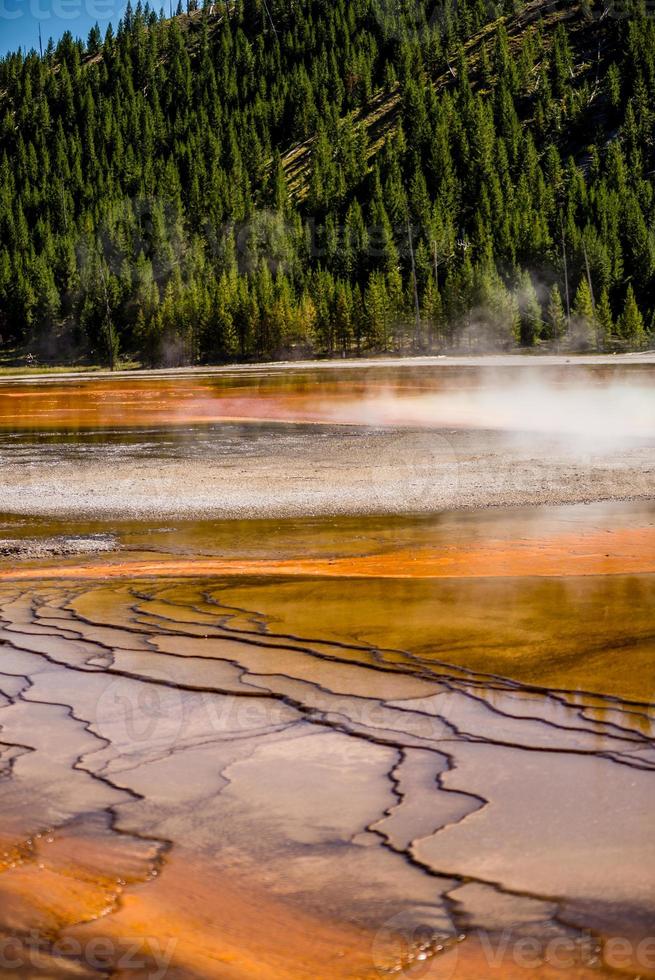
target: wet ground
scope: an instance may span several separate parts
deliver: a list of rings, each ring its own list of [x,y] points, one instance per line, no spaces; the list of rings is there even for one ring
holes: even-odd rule
[[[655,420],[654,364],[641,359],[608,358],[605,363],[583,364],[519,359],[485,368],[431,362],[390,366],[378,363],[363,367],[308,366],[149,376],[0,383],[0,511],[75,519],[230,518],[282,518],[318,515],[435,513],[453,509],[651,498]]]
[[[567,505],[385,514],[371,476],[366,491],[370,513],[233,520],[171,511],[163,517],[107,518],[101,509],[60,517],[45,497],[26,515],[5,491],[0,543],[0,967],[6,976],[219,978],[530,977],[655,976],[655,773],[655,506],[647,494],[654,461],[647,408],[637,423],[622,399],[623,441],[614,435],[601,448],[609,471],[626,451],[639,453],[644,499]],[[25,482],[42,466],[64,500],[77,491],[68,481],[70,460],[105,457],[108,466],[142,463],[151,482],[171,457],[189,477],[205,458],[269,461],[278,446],[292,461],[311,436],[335,430],[330,424],[195,422],[183,430],[168,417],[139,419],[136,405],[119,425],[124,388],[104,381],[73,395],[73,415],[62,419],[60,395],[46,387],[45,421],[5,427],[0,453]],[[327,457],[331,468],[349,467],[361,441],[389,438],[388,426],[407,449],[396,479],[399,511],[450,479],[417,440],[416,404],[394,398],[371,432],[361,416],[368,378],[347,396],[349,453]],[[553,440],[586,480],[595,454],[560,423],[529,439],[531,456],[547,471]],[[290,403],[273,385],[269,403],[250,391],[253,416]],[[516,442],[497,418],[488,432],[496,453]],[[434,393],[435,378],[414,372],[412,384]],[[95,413],[91,429],[74,414],[82,403]],[[420,439],[434,433],[435,417],[422,415]],[[478,380],[460,376],[456,386],[477,390]],[[475,438],[462,418],[462,438]]]

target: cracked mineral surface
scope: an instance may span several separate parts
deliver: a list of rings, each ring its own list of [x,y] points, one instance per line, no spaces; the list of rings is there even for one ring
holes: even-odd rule
[[[524,487],[534,506],[481,508],[434,507],[429,474],[444,498],[450,478],[416,430],[416,392],[438,388],[438,368],[399,368],[383,385],[412,391],[367,429],[361,411],[345,442],[330,442],[335,422],[308,425],[309,406],[323,418],[338,385],[338,413],[354,418],[382,369],[373,365],[357,374],[237,372],[223,394],[203,377],[146,381],[150,394],[124,416],[127,379],[9,386],[0,393],[1,454],[11,462],[1,485],[0,536],[12,546],[0,551],[0,971],[11,977],[327,978],[571,978],[655,976],[655,507],[648,493],[654,438],[646,409],[620,445],[602,443],[603,468],[618,473],[616,494],[593,475],[599,457],[551,431],[517,436],[497,415],[486,439],[464,419],[457,438],[477,440],[489,454],[529,453],[534,465]],[[203,515],[182,506],[187,484],[179,484],[169,507],[108,513],[126,491],[98,484],[99,503],[76,509],[75,467],[116,466],[119,483],[132,464],[141,470],[136,498],[172,459],[194,492],[195,465],[237,471],[262,514],[280,474],[259,485],[278,442],[290,460],[287,487],[298,488],[302,468],[292,469],[296,443],[320,458],[322,438],[329,440],[316,483],[326,484],[315,510],[306,487],[304,513],[235,519],[214,501]],[[595,502],[544,504],[539,489],[554,441]],[[379,468],[399,466],[380,498],[371,473],[356,484],[358,432],[369,453],[393,443]],[[216,423],[216,413],[234,414],[235,382],[260,424]],[[458,366],[446,390],[485,389],[477,366]],[[183,430],[171,416],[187,397],[211,416]],[[326,506],[347,483],[367,504],[365,513]],[[637,456],[642,489],[623,494],[626,452]],[[28,399],[22,430],[7,410],[11,394]],[[20,505],[14,489],[41,486]],[[475,477],[484,494],[487,459]],[[58,499],[42,491],[46,472]],[[652,367],[638,362],[640,385]],[[383,505],[394,486],[395,507]],[[425,506],[411,508],[413,491]]]

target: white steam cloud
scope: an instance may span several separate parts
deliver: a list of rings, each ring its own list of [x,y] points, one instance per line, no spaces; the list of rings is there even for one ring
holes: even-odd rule
[[[575,381],[550,380],[533,376],[518,378],[494,374],[480,373],[478,381],[463,387],[421,392],[392,387],[384,391],[366,393],[355,401],[340,406],[331,416],[336,419],[375,426],[397,425],[444,429],[484,429],[504,432],[520,437],[532,434],[548,436],[577,448],[587,449],[621,447],[631,442],[655,439],[655,385],[649,384],[643,374],[633,382],[625,378],[602,381],[577,377]]]

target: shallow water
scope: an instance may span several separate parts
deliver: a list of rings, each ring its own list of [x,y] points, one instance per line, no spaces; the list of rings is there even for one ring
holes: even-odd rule
[[[399,423],[439,428],[444,426],[493,428],[601,436],[604,432],[641,437],[653,435],[655,424],[655,400],[651,389],[655,363],[619,359],[598,364],[542,363],[516,358],[514,362],[475,367],[429,362],[389,367],[382,362],[365,367],[335,365],[227,370],[191,374],[35,381],[0,381],[0,430],[18,433],[22,442],[26,431],[39,433],[38,441],[56,441],[58,433],[82,432],[90,442],[133,442],[134,435],[125,429],[144,429],[159,445],[163,439],[156,429],[191,427],[188,442],[204,441],[199,425],[226,422],[257,422],[367,425]],[[168,433],[166,438],[180,441],[184,436]]]
[[[0,964],[9,976],[161,976],[187,978],[563,977],[655,976],[655,839],[652,831],[655,773],[655,505],[650,501],[386,517],[314,517],[269,521],[105,521],[1,516],[0,537],[25,546],[0,560]],[[69,389],[63,402],[57,385],[26,393],[30,403],[17,434],[0,391],[0,413],[6,424],[0,454],[21,454],[26,469],[46,455],[55,464],[69,453],[130,453],[154,463],[168,454],[258,453],[258,439],[294,440],[294,425],[180,424],[171,420],[177,382],[156,407],[137,400],[125,415],[126,387],[102,381]],[[252,415],[270,413],[272,401],[251,386]],[[431,388],[430,376],[409,370],[390,379]],[[303,384],[322,385],[322,374],[285,381],[295,398]],[[280,395],[278,378],[258,385]],[[42,426],[32,409],[45,404]],[[55,542],[47,555],[34,545]],[[460,370],[457,386],[472,381]]]

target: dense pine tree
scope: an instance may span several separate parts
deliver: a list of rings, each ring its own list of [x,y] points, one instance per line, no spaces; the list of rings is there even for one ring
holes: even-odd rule
[[[587,4],[522,11],[513,1],[494,6],[471,0],[441,7],[428,0],[396,5],[386,0],[237,1],[166,19],[139,2],[104,39],[95,27],[84,44],[68,34],[43,54],[17,52],[0,62],[0,336],[4,346],[38,348],[56,358],[79,354],[109,364],[128,354],[150,364],[275,357],[293,350],[331,354],[438,348],[476,343],[624,348],[644,346],[655,317],[655,116],[650,99],[655,83],[655,22],[638,5],[619,19],[599,15]]]

